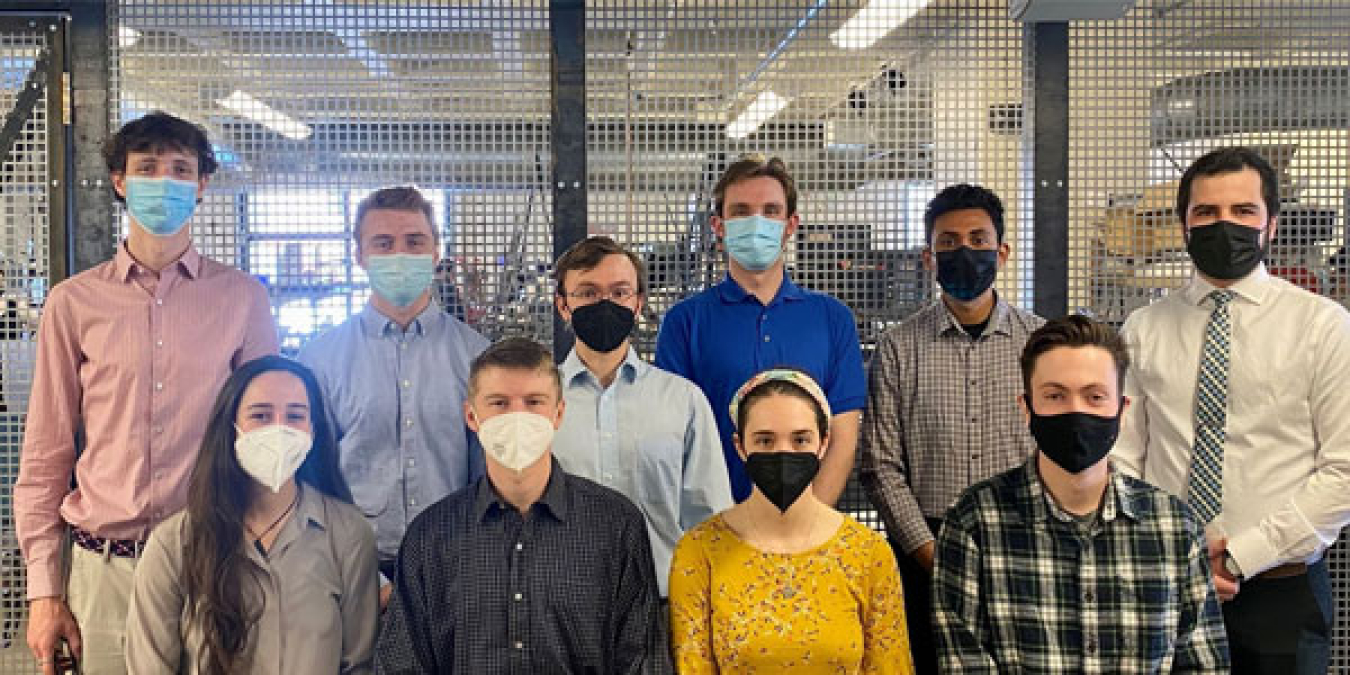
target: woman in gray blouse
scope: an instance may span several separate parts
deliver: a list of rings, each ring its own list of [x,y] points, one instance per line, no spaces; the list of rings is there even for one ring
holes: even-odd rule
[[[370,672],[378,615],[377,571],[373,533],[352,501],[336,465],[333,438],[315,378],[303,364],[269,355],[242,365],[227,381],[215,403],[189,484],[187,508],[154,529],[137,569],[127,625],[127,667],[135,675],[162,673],[327,675]]]

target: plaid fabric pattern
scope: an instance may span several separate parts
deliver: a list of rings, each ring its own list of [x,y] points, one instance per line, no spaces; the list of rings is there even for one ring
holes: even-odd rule
[[[1208,523],[1220,512],[1222,503],[1223,446],[1226,436],[1227,400],[1231,329],[1228,304],[1236,296],[1231,290],[1215,290],[1208,296],[1215,306],[1206,327],[1197,382],[1196,403],[1196,431],[1192,469],[1188,480],[1187,501],[1201,523]]]
[[[973,340],[940,300],[914,314],[881,338],[872,359],[867,408],[862,420],[860,440],[860,480],[883,518],[889,535],[908,553],[934,538],[924,518],[940,518],[968,486],[1021,464],[1036,448],[1015,400],[1022,392],[1019,359],[1029,335],[1045,320],[998,300],[981,339]]]
[[[971,488],[946,516],[938,536],[933,587],[934,623],[943,673],[1228,673],[1228,645],[1219,604],[1211,583],[1201,527],[1181,502],[1155,488],[1113,470],[1099,518],[1087,527],[1054,505],[1039,480],[1034,460]]]

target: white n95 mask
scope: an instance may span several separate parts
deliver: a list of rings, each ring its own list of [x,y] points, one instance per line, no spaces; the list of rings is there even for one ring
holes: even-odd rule
[[[552,420],[539,414],[527,412],[512,412],[499,415],[480,421],[478,435],[486,455],[508,469],[519,471],[532,465],[541,458],[551,445],[555,431]]]
[[[235,443],[236,458],[242,469],[252,478],[276,493],[287,480],[292,478],[305,459],[313,443],[311,434],[286,425],[275,424],[244,432],[236,427],[238,434]]]

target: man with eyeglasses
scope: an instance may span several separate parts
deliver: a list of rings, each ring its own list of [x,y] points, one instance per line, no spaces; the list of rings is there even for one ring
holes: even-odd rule
[[[685,531],[733,504],[715,419],[703,392],[689,380],[650,365],[638,356],[629,339],[645,298],[647,281],[642,260],[607,237],[597,236],[580,241],[560,257],[555,267],[556,307],[579,339],[561,367],[566,410],[552,450],[566,472],[596,481],[623,494],[638,505],[646,517],[661,597],[665,598],[672,550]]]

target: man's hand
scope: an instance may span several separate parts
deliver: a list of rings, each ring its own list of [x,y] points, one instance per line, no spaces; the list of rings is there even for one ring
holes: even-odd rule
[[[57,675],[56,655],[61,641],[64,639],[77,659],[82,654],[82,642],[78,626],[65,601],[57,597],[34,599],[30,604],[27,641],[30,649],[41,667],[43,675]]]
[[[934,565],[935,545],[935,541],[929,541],[913,551],[911,555],[924,569],[931,573]]]
[[[379,595],[379,600],[380,608],[382,612],[386,609],[390,598],[392,594],[393,587],[393,583],[385,583],[380,586]]]
[[[1232,600],[1239,592],[1240,582],[1225,568],[1224,561],[1227,539],[1221,538],[1207,540],[1208,554],[1209,563],[1216,592],[1220,600],[1224,602]]]

